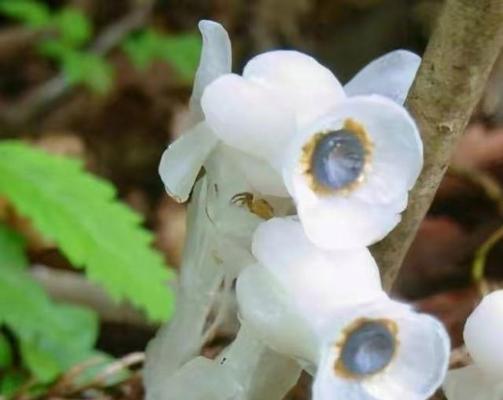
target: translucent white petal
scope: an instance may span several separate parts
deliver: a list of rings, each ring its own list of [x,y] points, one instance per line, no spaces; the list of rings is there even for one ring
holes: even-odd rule
[[[166,149],[162,156],[159,168],[159,173],[169,195],[178,202],[183,202],[187,200],[196,179],[204,163],[208,156],[218,143],[218,140],[205,123],[199,123],[193,128],[181,136]]]
[[[398,326],[398,341],[399,347],[392,363],[386,370],[375,379],[364,384],[368,392],[378,399],[400,400],[404,399],[419,400],[427,399],[436,391],[443,381],[447,370],[450,353],[450,344],[448,336],[441,323],[430,316],[409,312],[396,319]]]
[[[344,305],[374,300],[383,295],[377,266],[369,251],[365,248],[339,251],[323,251],[312,244],[307,238],[299,221],[291,218],[275,218],[261,224],[257,229],[254,235],[252,245],[252,252],[261,264],[268,269],[291,294],[295,300],[298,308],[314,326],[328,318],[332,311]]]
[[[286,104],[294,110],[298,121],[300,125],[319,117],[345,97],[341,84],[329,70],[320,64],[313,58],[305,54],[295,51],[279,50],[261,54],[251,59],[247,64],[243,72],[243,77],[267,87],[274,91],[281,99],[282,103]]]
[[[322,359],[313,384],[312,393],[312,400],[334,400],[338,399],[351,400],[377,400],[366,392],[358,380],[348,380],[334,379],[332,371],[333,369],[333,360],[325,355]]]
[[[240,151],[234,150],[230,156],[234,161],[236,165],[242,172],[244,178],[249,184],[254,191],[266,195],[282,197],[290,197],[283,182],[281,175],[268,163],[263,160]]]
[[[315,361],[317,356],[316,337],[308,326],[307,322],[297,310],[292,301],[292,297],[281,285],[271,273],[261,266],[256,265],[245,269],[240,275],[237,281],[236,291],[241,317],[252,330],[270,347],[283,354],[308,360]]]
[[[477,365],[483,370],[486,375],[491,376],[498,377],[503,380],[503,346],[501,345],[503,336],[503,290],[498,290],[486,296],[469,317],[466,322],[464,330],[464,337],[465,343],[470,354]]]
[[[208,200],[205,206],[205,214],[211,223],[215,236],[215,256],[223,263],[223,267],[230,276],[235,276],[245,266],[247,261],[253,262],[250,246],[252,234],[262,219],[250,212],[247,208],[231,201],[237,193],[250,192],[251,188],[244,178],[241,170],[237,167],[231,155],[237,151],[220,143],[208,158],[205,164],[206,175],[208,179]]]
[[[368,246],[381,240],[400,222],[399,210],[395,211],[394,207],[386,205],[371,204],[355,199],[336,197],[332,198],[320,199],[316,204],[305,204],[302,198],[298,199],[298,213],[308,237],[312,242],[323,249],[333,250],[353,249]]]
[[[419,67],[421,59],[418,55],[406,50],[395,50],[380,57],[372,61],[366,66],[343,87],[348,96],[364,95],[369,94],[378,94],[387,97],[400,104],[404,103],[409,90]]]
[[[190,101],[190,107],[193,114],[193,118],[197,122],[204,118],[202,111],[200,102],[202,94],[207,85],[220,76],[231,72],[232,57],[230,40],[228,34],[222,25],[212,21],[206,20],[199,21],[199,28],[202,35],[203,43],[199,66],[195,76],[192,95]]]
[[[273,92],[268,89],[233,74],[229,74],[221,77],[210,84],[203,93],[201,103],[207,122],[214,132],[223,142],[248,154],[267,159],[274,159],[285,144],[289,137],[295,130],[295,121],[293,112],[278,99]]]

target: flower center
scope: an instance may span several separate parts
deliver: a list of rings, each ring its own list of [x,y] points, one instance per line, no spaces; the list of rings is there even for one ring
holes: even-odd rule
[[[395,353],[397,345],[396,334],[396,325],[392,321],[382,320],[359,320],[346,334],[342,344],[339,358],[336,363],[335,368],[336,372],[340,372],[347,376],[358,378],[363,378],[379,372],[389,365]]]
[[[336,191],[349,191],[359,184],[363,179],[367,168],[371,150],[371,144],[363,127],[359,124],[352,120],[347,120],[342,129],[321,132],[313,136],[303,149],[303,159],[305,166],[305,172],[309,179],[311,188],[316,192],[323,193],[332,193]]]

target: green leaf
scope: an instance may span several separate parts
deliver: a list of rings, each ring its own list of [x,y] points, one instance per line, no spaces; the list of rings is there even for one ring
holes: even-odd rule
[[[59,365],[53,356],[40,348],[38,343],[32,343],[29,341],[21,341],[20,344],[22,358],[27,369],[32,372],[36,379],[41,382],[49,382],[54,379],[63,371],[63,367]]]
[[[127,54],[131,61],[138,69],[143,70],[149,66],[152,61],[158,56],[158,49],[160,38],[156,32],[150,29],[148,29],[132,36],[125,41],[122,46],[123,51]]]
[[[78,9],[68,7],[64,8],[54,15],[51,21],[51,25],[54,25],[58,30],[62,42],[68,46],[73,47],[78,47],[83,45],[91,38],[92,32],[92,26],[87,16]]]
[[[24,268],[28,263],[28,261],[25,252],[25,241],[23,237],[6,226],[0,223],[0,268],[4,266],[18,268]]]
[[[26,381],[27,377],[22,371],[12,370],[10,370],[1,375],[0,376],[0,395],[4,396],[8,398],[21,388],[21,387]]]
[[[11,346],[5,335],[1,332],[0,333],[0,370],[4,369],[8,367],[12,364],[13,358]]]
[[[198,35],[190,34],[171,36],[161,34],[151,29],[148,29],[131,37],[125,41],[122,47],[135,66],[140,69],[145,69],[153,60],[162,60],[172,65],[184,80],[191,80],[193,77],[198,66],[201,48],[201,42]]]
[[[56,60],[60,62],[71,53],[75,50],[59,39],[48,39],[40,42],[37,47],[40,54],[51,58]]]
[[[57,375],[71,366],[91,356],[98,330],[97,318],[93,312],[79,307],[53,303],[26,271],[8,267],[0,267],[0,323],[8,326],[18,338],[21,345],[21,354],[25,365],[40,382],[47,382],[53,380]]]
[[[198,35],[190,34],[186,34],[184,35],[172,36],[164,38],[162,44],[162,58],[173,65],[180,74],[183,79],[189,81],[193,78],[198,66],[201,48],[201,42]]]
[[[90,53],[75,51],[69,51],[65,55],[62,67],[67,79],[70,84],[84,84],[98,93],[103,94],[107,93],[111,88],[113,84],[114,73],[113,68],[104,58]]]
[[[0,0],[0,13],[1,13],[11,18],[18,20],[26,25],[30,27],[37,28],[44,26],[49,23],[51,17],[49,9],[44,3],[32,0]]]
[[[167,319],[172,312],[173,296],[166,283],[174,274],[166,268],[160,254],[151,248],[152,235],[140,226],[140,217],[115,199],[115,190],[109,183],[83,171],[80,162],[46,154],[17,141],[2,141],[0,145],[0,194],[8,198],[20,213],[30,218],[38,230],[56,242],[75,267],[86,267],[87,276],[92,280],[102,284],[114,298],[130,300],[134,304],[145,309],[151,318],[157,320]]]

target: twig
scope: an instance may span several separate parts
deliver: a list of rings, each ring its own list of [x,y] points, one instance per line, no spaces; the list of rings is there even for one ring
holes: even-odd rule
[[[400,269],[402,262],[419,226],[427,211],[448,165],[454,145],[464,130],[471,115],[483,92],[491,70],[503,45],[503,0],[447,0],[424,55],[422,64],[407,99],[407,106],[415,117],[421,131],[425,149],[425,163],[422,173],[410,195],[410,201],[399,225],[387,238],[373,247],[372,251],[381,269],[384,287],[390,289]]]
[[[47,393],[49,397],[54,396],[57,394],[65,393],[71,390],[76,379],[84,373],[85,371],[102,363],[103,359],[100,357],[93,357],[82,362],[70,368],[65,374],[61,376],[55,384],[51,387]]]
[[[0,115],[0,125],[2,129],[0,132],[0,137],[10,135],[12,131],[15,131],[27,125],[43,113],[48,111],[52,106],[71,92],[72,86],[68,84],[63,74],[60,74],[34,89],[26,99],[11,107],[2,111]],[[154,2],[150,0],[142,2],[127,15],[110,26],[99,35],[89,49],[91,53],[101,56],[105,55],[111,51],[122,42],[129,33],[143,26],[149,15],[153,7]]]
[[[485,269],[486,261],[488,254],[497,242],[503,239],[503,226],[502,226],[494,232],[477,250],[473,261],[472,268],[472,279],[477,283],[483,280],[485,273]]]
[[[103,289],[87,280],[84,276],[74,272],[51,269],[42,265],[38,265],[30,270],[33,278],[55,299],[89,307],[95,310],[100,316],[101,320],[112,322],[128,323],[137,326],[149,326],[148,322],[142,313],[126,303],[119,303],[110,298]]]
[[[109,379],[126,370],[133,366],[144,363],[145,358],[145,354],[142,352],[136,352],[127,355],[121,358],[105,367],[103,371],[97,375],[88,383],[83,386],[76,388],[74,392],[81,392],[88,388],[95,388],[106,387]]]

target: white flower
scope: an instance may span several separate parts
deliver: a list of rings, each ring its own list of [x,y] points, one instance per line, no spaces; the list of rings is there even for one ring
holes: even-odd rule
[[[203,233],[192,233],[199,239],[189,240],[186,249],[187,257],[198,261],[186,262],[192,265],[201,261],[196,257],[206,257],[198,254],[204,249],[211,254],[211,262],[222,264],[227,278],[233,279],[252,258],[250,252],[251,235],[261,220],[260,213],[251,213],[234,199],[237,194],[256,192],[253,182],[247,177],[255,175],[268,176],[268,171],[273,169],[255,158],[230,147],[220,141],[205,121],[201,108],[200,99],[207,85],[220,76],[230,72],[231,64],[231,44],[226,31],[221,25],[211,21],[201,21],[199,25],[203,39],[203,47],[190,102],[192,127],[166,149],[160,163],[159,172],[169,195],[179,202],[183,202],[188,199],[196,180],[204,165],[205,177],[208,182],[204,185],[205,199],[203,218],[210,226],[205,228],[211,238],[199,238]],[[292,208],[291,201],[288,197],[268,199],[264,204],[272,209],[276,215],[283,215]],[[262,180],[262,185],[274,192],[274,188],[279,187],[284,192],[279,176],[274,181]]]
[[[467,319],[464,329],[464,340],[467,348],[476,365],[480,367],[487,375],[503,380],[503,348],[502,344],[503,334],[503,290],[498,290],[486,296]]]
[[[284,197],[288,196],[279,174],[274,171],[272,167],[258,159],[235,149],[228,151],[229,147],[220,141],[205,120],[201,107],[201,97],[207,86],[220,76],[231,73],[231,45],[227,32],[220,24],[210,21],[203,20],[198,24],[203,38],[203,45],[199,67],[197,71],[190,103],[192,127],[171,144],[163,154],[159,168],[159,172],[169,195],[179,202],[185,202],[189,196],[195,181],[201,170],[214,151],[223,152],[235,174],[239,174],[245,190],[249,192],[259,192]],[[224,150],[217,149],[219,146]]]
[[[338,398],[350,400],[423,400],[429,398],[441,384],[447,370],[450,351],[449,339],[441,323],[429,316],[416,313],[404,304],[388,300],[384,300],[368,305],[348,308],[345,313],[339,312],[331,325],[325,331],[320,360],[313,387],[313,400],[329,400]]]
[[[297,203],[297,211],[309,238],[320,247],[329,249],[367,246],[385,237],[400,221],[400,212],[406,208],[408,190],[414,185],[422,166],[422,147],[415,124],[402,107],[382,96],[363,96],[348,99],[341,103],[327,116],[302,129],[290,144],[283,171],[288,190]]]
[[[293,218],[275,218],[261,224],[253,236],[252,251],[259,263],[244,270],[238,278],[236,290],[241,318],[270,346],[278,352],[293,356],[315,363],[318,353],[316,333],[326,322],[334,310],[342,306],[370,302],[386,296],[381,287],[378,269],[368,250],[364,248],[355,250],[337,251],[327,251],[317,248],[307,239],[299,221]]]
[[[201,101],[206,122],[223,142],[271,166],[282,175],[286,188],[297,204],[298,213],[309,238],[319,246],[326,248],[362,247],[380,240],[399,222],[401,212],[406,207],[408,190],[413,186],[422,167],[422,144],[415,124],[403,107],[397,103],[403,101],[419,64],[419,57],[405,51],[392,52],[376,60],[361,71],[347,86],[347,94],[333,74],[311,57],[295,51],[272,51],[255,57],[244,67],[243,76],[226,74],[212,82],[204,91]],[[276,173],[265,169],[251,172],[257,191],[267,194],[282,195],[277,186],[273,193],[260,182],[271,182]]]
[[[262,54],[249,61],[241,76],[230,73],[231,63],[230,40],[221,25],[203,20],[200,24],[204,45],[191,103],[195,126],[169,147],[161,161],[160,172],[168,192],[179,201],[185,201],[202,166],[216,147],[225,145],[235,150],[227,152],[234,168],[239,171],[250,192],[262,195],[293,197],[309,238],[323,248],[341,248],[366,246],[381,239],[396,225],[407,202],[407,193],[414,183],[422,166],[422,146],[415,125],[401,105],[411,84],[420,60],[418,56],[403,50],[394,51],[370,63],[343,88],[333,74],[311,57],[295,51],[274,51]]]
[[[299,222],[293,218],[276,219],[261,223],[254,236],[252,250],[260,264],[245,269],[239,277],[236,288],[241,318],[267,344],[277,351],[299,359],[308,371],[317,371],[314,389],[314,399],[327,400],[336,398],[365,400],[426,399],[441,383],[446,372],[449,353],[449,340],[443,326],[431,317],[415,313],[409,306],[390,300],[381,288],[377,266],[367,249],[330,251],[317,248],[307,239]]]
[[[502,345],[503,331],[503,290],[498,290],[486,296],[467,319],[464,329],[464,340],[469,353],[475,363],[465,368],[450,371],[444,385],[444,390],[449,400],[466,400],[470,399],[491,400],[500,400],[503,396],[503,349]]]

